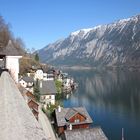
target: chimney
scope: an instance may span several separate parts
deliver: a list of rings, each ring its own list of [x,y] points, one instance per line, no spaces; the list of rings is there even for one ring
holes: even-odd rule
[[[42,81],[40,81],[40,88],[42,88]]]
[[[72,124],[69,125],[69,130],[72,130]]]
[[[59,104],[58,108],[58,112],[61,112],[61,106]]]

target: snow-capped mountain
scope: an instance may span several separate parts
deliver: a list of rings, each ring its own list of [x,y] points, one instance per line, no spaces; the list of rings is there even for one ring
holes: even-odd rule
[[[104,65],[109,66],[140,66],[140,15],[138,15],[131,18],[120,20],[111,24],[103,25],[88,29],[82,29],[75,32],[73,32],[66,38],[62,40],[59,40],[54,43],[48,45],[44,48],[38,51],[40,58],[43,62],[46,62],[51,64],[62,65],[66,65],[73,66],[71,65],[93,66],[100,66]]]

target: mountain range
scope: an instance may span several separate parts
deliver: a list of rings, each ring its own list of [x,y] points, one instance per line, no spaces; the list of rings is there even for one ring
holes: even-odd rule
[[[138,15],[127,19],[123,19],[109,24],[97,26],[89,29],[82,29],[75,32],[73,32],[66,38],[55,42],[46,46],[42,49],[38,50],[39,57],[42,62],[49,63],[55,65],[76,66],[86,66],[91,67],[106,66],[115,66],[140,67],[140,15]]]

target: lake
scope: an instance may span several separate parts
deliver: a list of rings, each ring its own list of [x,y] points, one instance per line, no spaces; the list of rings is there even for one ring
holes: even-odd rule
[[[79,85],[77,90],[72,94],[70,96],[68,99],[64,99],[63,103],[65,108],[66,107],[73,107],[84,106],[87,110],[93,120],[93,126],[101,126],[105,134],[109,139],[110,140],[121,140],[121,136],[122,128],[124,128],[124,139],[127,140],[140,140],[140,72],[135,72],[115,70],[114,71],[108,70],[96,71],[98,70],[63,70],[73,77],[78,84]]]

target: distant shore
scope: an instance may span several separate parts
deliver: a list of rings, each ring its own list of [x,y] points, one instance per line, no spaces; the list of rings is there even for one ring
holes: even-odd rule
[[[97,69],[95,67],[91,67],[81,66],[63,66],[60,68],[64,69],[68,69],[79,70],[86,70]]]
[[[98,69],[107,70],[118,70],[116,69],[121,70],[137,71],[140,71],[140,67],[138,66],[139,67],[135,66],[109,66],[97,67],[83,66],[61,66],[61,69],[65,69],[80,70],[100,70]]]

